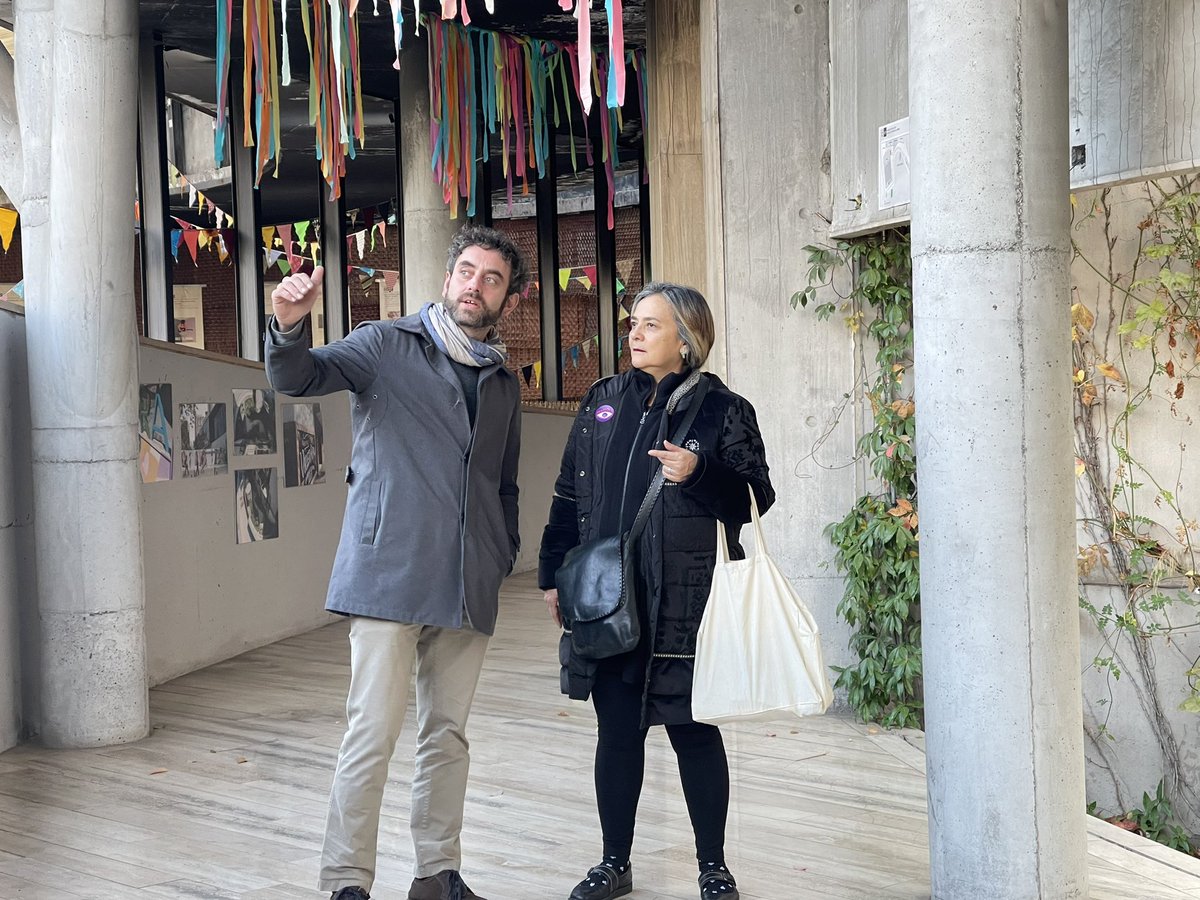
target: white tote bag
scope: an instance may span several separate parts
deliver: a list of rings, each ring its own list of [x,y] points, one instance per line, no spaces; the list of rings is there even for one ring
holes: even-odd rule
[[[767,720],[824,713],[832,701],[832,691],[824,664],[818,629],[812,616],[767,553],[757,503],[751,489],[751,507],[755,539],[755,551],[744,560],[730,560],[724,525],[717,523],[717,554],[711,589],[698,634],[693,679],[692,714],[695,721],[716,724],[738,720]]]

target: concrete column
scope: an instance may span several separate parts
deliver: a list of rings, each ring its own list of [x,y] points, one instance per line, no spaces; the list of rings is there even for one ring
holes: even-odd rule
[[[132,225],[137,129],[137,0],[57,0],[53,25],[52,140],[49,162],[48,249],[54,262],[45,274],[45,289],[29,297],[26,321],[30,386],[41,643],[41,737],[48,745],[70,747],[123,742],[143,738],[149,731],[146,675],[140,505],[141,489],[137,466],[137,350],[133,275],[134,233]]]
[[[403,50],[399,75],[399,145],[400,149],[402,213],[398,218],[400,235],[403,242],[405,314],[415,313],[426,303],[440,298],[446,271],[446,250],[454,233],[467,221],[462,205],[458,221],[451,219],[439,185],[433,178],[429,127],[428,51],[425,40],[412,40]]]
[[[921,571],[932,886],[935,900],[1047,900],[1087,897],[1078,613],[1075,584],[1070,386],[1067,0],[914,0],[909,7],[917,439],[921,512]]]

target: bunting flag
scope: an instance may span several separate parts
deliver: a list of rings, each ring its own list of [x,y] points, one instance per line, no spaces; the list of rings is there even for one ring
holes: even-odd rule
[[[198,189],[183,172],[178,169],[175,164],[168,160],[168,180],[172,188],[188,188],[189,209],[195,206],[200,213],[208,213],[219,227],[223,227],[226,223],[232,227],[235,219],[218,206]]]
[[[6,253],[11,245],[12,240],[19,217],[18,213],[14,209],[0,208],[0,246]]]
[[[197,230],[187,230],[183,232],[183,242],[185,246],[192,258],[194,263],[198,263],[198,246],[199,238]]]
[[[3,296],[15,296],[19,302],[24,303],[24,286],[23,280],[12,286]]]

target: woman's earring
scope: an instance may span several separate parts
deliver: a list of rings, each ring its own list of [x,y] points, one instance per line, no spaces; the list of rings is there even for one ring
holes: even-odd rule
[[[682,359],[686,361],[688,356],[688,349],[685,345],[680,351]]]

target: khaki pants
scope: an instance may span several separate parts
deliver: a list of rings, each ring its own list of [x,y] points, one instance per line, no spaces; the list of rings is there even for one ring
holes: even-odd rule
[[[464,732],[488,644],[488,637],[468,629],[459,630],[355,617],[350,624],[351,682],[347,703],[347,727],[334,776],[323,848],[319,889],[333,891],[356,884],[369,892],[374,880],[381,804],[391,758],[406,713],[408,693],[415,662],[418,735],[412,784],[411,830],[414,846],[417,877],[427,877],[445,869],[461,868],[460,836],[469,766],[468,743]]]

